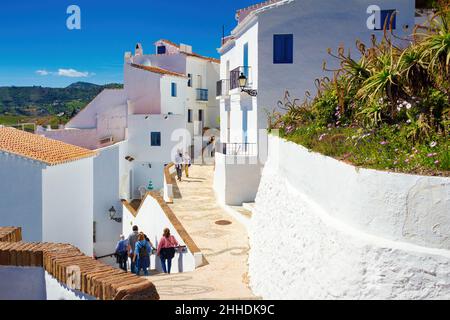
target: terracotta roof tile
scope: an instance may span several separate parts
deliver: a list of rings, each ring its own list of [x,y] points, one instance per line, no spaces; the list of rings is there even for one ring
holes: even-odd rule
[[[236,21],[237,19],[239,23],[243,21],[250,13],[258,9],[260,9],[266,6],[282,1],[283,0],[270,0],[263,2],[252,5],[248,7],[237,10],[236,15]]]
[[[169,40],[165,39],[161,39],[158,41],[163,42],[170,45],[174,46],[178,48],[180,48],[180,45],[173,42]]]
[[[106,300],[158,300],[159,296],[153,283],[145,278],[134,275],[104,264],[101,262],[85,255],[77,248],[69,244],[45,243],[33,243],[21,242],[21,228],[0,227],[0,266],[40,267],[44,268],[47,272],[61,283],[67,285],[71,284],[70,277],[73,273],[74,268],[79,271],[79,283],[77,283],[75,289],[96,298]]]
[[[208,57],[195,53],[179,52],[188,56],[196,57],[202,59],[212,62],[216,63],[220,63],[220,60],[215,58]],[[173,42],[169,40],[163,39],[162,39],[157,42],[163,42],[170,45],[180,48],[180,45]]]
[[[147,71],[160,74],[174,76],[182,77],[186,77],[184,74],[178,73],[164,69],[158,67],[150,66],[145,66],[133,63],[131,63],[131,66],[135,68],[141,69]]]
[[[97,153],[93,151],[59,141],[50,139],[42,136],[30,133],[16,129],[7,127],[0,128],[0,151],[42,162],[48,165],[56,165],[95,156]]]

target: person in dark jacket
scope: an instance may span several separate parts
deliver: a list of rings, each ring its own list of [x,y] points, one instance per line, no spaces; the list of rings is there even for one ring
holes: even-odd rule
[[[122,234],[116,246],[115,253],[117,260],[118,265],[119,263],[119,268],[125,271],[127,271],[128,250],[127,251],[128,246],[128,242]]]

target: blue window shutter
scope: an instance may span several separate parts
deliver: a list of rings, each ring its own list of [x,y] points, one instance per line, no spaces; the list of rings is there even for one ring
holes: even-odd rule
[[[159,132],[151,132],[151,146],[161,146],[161,133]]]
[[[274,55],[273,60],[274,64],[293,63],[293,34],[286,34],[284,35],[274,35],[273,44],[274,42]]]
[[[285,44],[284,42],[285,48],[285,63],[293,63],[293,35],[286,35],[285,40]]]
[[[375,29],[378,30],[384,30],[385,24],[388,30],[389,30],[391,26],[391,21],[392,23],[392,30],[395,30],[396,28],[396,10],[381,10],[381,12],[380,16],[381,20],[380,29]],[[394,15],[394,18],[391,17]],[[392,18],[392,22],[391,20]]]
[[[282,47],[283,40],[280,36],[276,35],[274,35],[274,57],[273,62],[276,63],[280,63],[280,62],[282,59],[283,52]]]
[[[157,53],[160,54],[165,54],[166,52],[166,47],[164,46],[158,46],[157,49]]]
[[[176,97],[177,95],[177,88],[176,83],[173,83],[172,81],[171,86],[171,95],[172,97]]]

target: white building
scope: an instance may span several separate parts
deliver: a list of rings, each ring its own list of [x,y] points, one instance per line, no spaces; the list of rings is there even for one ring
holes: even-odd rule
[[[125,53],[124,62],[124,89],[106,89],[61,129],[55,130],[38,129],[36,133],[54,139],[97,151],[99,156],[94,159],[94,180],[93,184],[95,235],[94,249],[96,256],[103,256],[112,253],[118,236],[121,232],[121,225],[108,218],[107,213],[112,206],[116,209],[118,217],[122,216],[121,199],[129,200],[141,198],[140,189],[149,187],[150,182],[155,190],[162,189],[164,184],[163,173],[164,166],[172,161],[177,150],[193,151],[190,147],[193,143],[195,136],[202,136],[205,128],[219,128],[219,102],[214,95],[216,83],[219,79],[219,61],[192,52],[192,47],[182,44],[178,45],[166,40],[160,40],[155,43],[155,54],[145,54],[141,44],[136,44],[135,53]]]
[[[15,129],[11,128],[0,128],[0,226],[7,226],[21,225],[24,232],[24,240],[32,242],[50,242],[69,243],[79,247],[82,252],[89,256],[93,256],[93,180],[94,176],[93,163],[96,152]]]
[[[384,34],[383,25],[396,12],[393,25],[395,34],[401,37],[409,35],[413,31],[415,0],[349,0],[345,1],[333,0],[324,0],[319,2],[311,0],[271,0],[238,11],[236,17],[238,24],[228,37],[223,40],[223,44],[219,51],[221,55],[220,80],[217,87],[217,94],[220,101],[221,138],[222,146],[216,156],[215,189],[221,201],[232,206],[254,201],[259,183],[262,163],[255,158],[259,151],[260,160],[265,158],[264,146],[267,142],[264,136],[258,136],[260,132],[264,133],[267,127],[267,111],[277,110],[277,102],[283,99],[285,92],[289,91],[291,97],[303,99],[307,91],[315,92],[314,80],[326,75],[323,69],[323,61],[329,61],[329,67],[333,69],[333,59],[327,53],[328,48],[336,49],[342,45],[356,55],[355,41],[359,39],[368,45],[373,34],[380,40]],[[244,74],[247,79],[247,89],[256,90],[258,96],[254,97],[240,90],[238,78]]]
[[[116,90],[105,90],[67,124],[63,130],[46,130],[38,127],[37,133],[62,141],[94,150],[100,150],[121,141],[126,141],[127,158],[132,161],[126,161],[124,157],[119,160],[128,162],[126,173],[127,177],[120,176],[122,198],[131,199],[139,195],[139,187],[148,185],[151,180],[155,190],[163,187],[163,166],[173,160],[174,153],[179,149],[187,150],[193,143],[195,136],[201,136],[206,128],[219,128],[219,104],[214,95],[216,83],[219,78],[219,61],[193,53],[191,46],[182,44],[178,45],[166,40],[160,40],[155,43],[156,54],[145,54],[141,44],[137,44],[134,55],[128,52],[125,55],[124,70],[124,88]]]

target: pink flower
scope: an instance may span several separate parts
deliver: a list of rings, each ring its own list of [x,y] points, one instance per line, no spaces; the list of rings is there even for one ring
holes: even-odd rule
[[[437,146],[437,142],[433,141],[430,145],[431,148],[433,148]]]
[[[407,159],[406,158],[405,163],[409,163],[410,161],[411,160]]]
[[[437,165],[440,163],[439,159],[438,161],[437,159],[434,163]]]
[[[386,145],[389,143],[387,141],[383,141],[379,143],[382,145]]]

